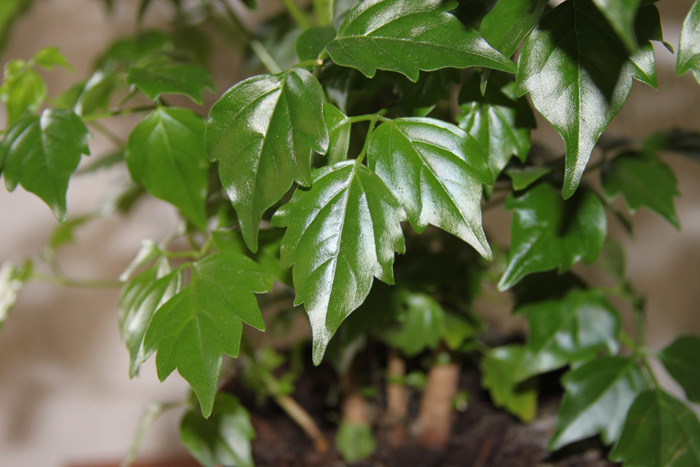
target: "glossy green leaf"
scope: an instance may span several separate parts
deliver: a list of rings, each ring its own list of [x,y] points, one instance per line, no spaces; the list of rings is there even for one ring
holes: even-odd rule
[[[265,326],[254,294],[271,290],[272,281],[255,262],[245,256],[232,252],[221,252],[192,263],[190,284],[157,310],[146,332],[144,343],[144,360],[157,351],[156,364],[159,379],[163,381],[177,368],[182,377],[188,381],[199,400],[205,417],[210,415],[213,407],[217,383],[224,354],[236,357],[239,351],[243,322],[263,331]]]
[[[481,208],[482,184],[492,184],[492,177],[478,142],[458,127],[438,120],[426,118],[402,118],[382,123],[371,136],[367,156],[370,167],[382,179],[405,210],[414,229],[420,233],[430,224],[437,226],[469,243],[484,257],[491,258],[491,251],[482,228]]]
[[[364,424],[345,421],[341,422],[336,435],[336,446],[341,455],[346,462],[353,463],[360,461],[370,456],[378,447],[372,428],[369,424]]]
[[[678,338],[671,344],[663,349],[658,355],[658,357],[668,372],[682,387],[689,401],[696,403],[700,403],[700,385],[698,385],[698,375],[700,375],[700,337],[692,335],[686,335]]]
[[[297,39],[296,44],[296,49],[297,55],[300,61],[313,60],[317,59],[328,43],[332,41],[336,36],[336,29],[332,26],[321,26],[308,29],[301,33]]]
[[[620,357],[599,357],[591,360],[569,372],[561,379],[566,391],[559,410],[556,429],[549,444],[549,449],[556,450],[566,445],[600,433],[605,444],[612,444],[619,438],[629,409],[637,395],[648,388],[648,384],[634,358]]]
[[[563,193],[565,199],[571,197],[577,188],[593,148],[600,135],[625,102],[631,89],[633,77],[655,86],[653,54],[647,43],[645,51],[630,58],[624,46],[610,29],[609,24],[591,0],[567,0],[546,16],[528,38],[521,52],[517,76],[517,81],[520,93],[530,92],[533,103],[538,110],[561,135],[566,145],[566,165]]]
[[[612,461],[623,462],[625,466],[636,467],[691,467],[700,464],[700,424],[695,413],[681,402],[660,389],[646,391],[638,396],[629,410],[621,436],[609,456]]]
[[[642,0],[593,0],[596,5],[600,10],[623,42],[629,50],[633,50],[637,48],[637,40],[635,30],[635,17],[640,4]]]
[[[465,68],[473,66],[487,67],[511,73],[515,72],[515,65],[492,47],[474,30],[465,28],[448,10],[455,7],[456,3],[450,3],[444,8],[441,0],[427,0],[419,2],[406,0],[368,0],[361,3],[348,13],[338,31],[337,37],[325,47],[335,64],[356,68],[369,77],[373,77],[378,69],[400,72],[414,82],[418,80],[420,70],[429,71],[445,68]]]
[[[700,83],[700,1],[695,1],[685,19],[682,27],[676,66],[676,73],[680,76],[691,69],[697,82]]]
[[[535,418],[537,409],[537,390],[533,380],[522,382],[516,381],[513,377],[520,365],[526,351],[522,346],[510,345],[495,348],[486,353],[480,364],[480,369],[482,376],[481,385],[488,391],[495,406],[503,408],[523,421],[528,422]]]
[[[38,51],[32,59],[33,64],[48,70],[52,70],[56,66],[60,66],[70,71],[74,70],[63,55],[62,55],[57,47],[48,47]]]
[[[411,357],[427,349],[435,349],[440,342],[445,324],[445,312],[440,304],[429,295],[402,289],[393,304],[398,309],[394,312],[397,316],[398,324],[393,326],[383,333],[382,337],[390,346],[398,349],[407,356]]]
[[[616,157],[605,166],[602,172],[602,181],[605,196],[611,200],[621,193],[626,200],[629,212],[633,214],[641,207],[645,206],[663,217],[676,228],[680,230],[680,223],[675,210],[674,198],[680,195],[678,190],[676,177],[670,167],[663,163],[654,153],[635,153],[629,152]]]
[[[161,94],[179,94],[187,96],[197,103],[202,104],[204,90],[208,88],[213,91],[214,86],[209,73],[200,67],[176,61],[165,55],[154,55],[140,60],[137,64],[130,68],[127,77],[127,84],[138,87],[150,100],[157,100]]]
[[[206,132],[206,143],[210,158],[219,162],[219,174],[223,185],[238,215],[242,233],[248,247],[253,251],[257,251],[257,235],[263,212],[281,199],[295,181],[305,186],[311,185],[310,157],[313,151],[325,153],[328,146],[329,138],[323,111],[323,90],[317,80],[306,70],[295,68],[278,75],[259,75],[240,82],[226,92],[211,109]]]
[[[556,269],[563,273],[580,260],[588,264],[595,261],[603,247],[607,231],[607,224],[604,205],[595,194],[589,191],[584,191],[570,201],[564,201],[550,184],[540,183],[520,196],[509,195],[506,201],[505,208],[515,211],[511,226],[511,245],[509,250],[507,267],[498,285],[500,290],[507,290],[528,274]]]
[[[327,153],[328,161],[328,165],[345,160],[348,154],[350,139],[352,125],[347,120],[347,116],[336,107],[326,101],[324,104],[324,112],[329,134],[329,141]]]
[[[114,92],[123,86],[123,81],[119,76],[111,72],[104,72],[98,70],[87,80],[77,84],[60,95],[57,99],[57,104],[62,107],[67,108],[72,108],[75,113],[79,115],[89,115],[99,110],[106,111],[110,106],[112,96]]]
[[[0,332],[2,330],[11,310],[15,303],[19,292],[23,286],[28,272],[29,266],[20,266],[11,262],[4,262],[0,268]]]
[[[313,338],[313,362],[319,364],[331,338],[345,318],[363,302],[369,293],[374,276],[387,283],[393,283],[393,267],[394,252],[404,253],[404,241],[400,222],[405,219],[404,212],[379,177],[354,161],[346,161],[318,169],[314,174],[313,185],[309,191],[297,190],[292,200],[277,211],[272,221],[274,225],[287,227],[281,250],[282,267],[294,265],[293,274],[296,293],[295,304],[304,304],[311,323]]]
[[[437,70],[432,72],[421,72],[418,81],[414,83],[409,80],[404,78],[396,79],[394,83],[394,89],[399,97],[400,104],[408,115],[420,117],[428,115],[436,106],[441,101],[448,101],[450,98],[451,83],[455,83],[460,81],[460,75],[459,70],[451,68]]]
[[[487,157],[489,166],[495,180],[514,154],[523,162],[526,160],[531,145],[530,132],[536,125],[533,114],[526,99],[516,97],[515,84],[507,75],[493,73],[489,76],[486,93],[482,95],[479,88],[480,75],[476,74],[464,83],[459,98],[460,112],[457,118],[458,125],[477,140]]]
[[[149,325],[156,311],[181,289],[182,281],[182,271],[178,270],[164,274],[169,268],[163,269],[163,265],[168,265],[165,260],[162,265],[157,265],[150,269],[145,271],[136,277],[124,288],[119,300],[119,325],[122,338],[125,342],[130,355],[129,376],[132,378],[137,375],[141,364],[145,358],[144,340]]]
[[[164,253],[160,247],[153,240],[145,239],[141,241],[140,248],[136,256],[119,277],[119,281],[127,281],[134,272],[140,268],[152,262],[163,255]]]
[[[15,122],[26,112],[36,112],[47,97],[47,87],[42,77],[30,66],[21,60],[14,60],[9,62],[5,65],[3,82],[0,88],[0,101],[5,103],[7,114],[7,119],[9,123]]]
[[[41,116],[26,116],[16,122],[9,128],[0,148],[0,162],[4,161],[3,169],[6,187],[11,191],[19,184],[42,199],[51,209],[55,217],[60,221],[66,221],[66,193],[70,176],[78,166],[82,154],[89,154],[87,143],[90,135],[82,120],[71,111],[50,109],[43,112]]]
[[[205,124],[202,118],[188,109],[169,107],[158,107],[133,129],[130,135],[127,148],[126,162],[133,180],[144,185],[149,193],[174,205],[200,229],[205,229],[207,218],[205,205],[208,185],[208,163],[204,142]]]
[[[248,411],[243,407],[235,396],[225,393],[218,393],[216,397],[214,409],[210,417],[204,418],[196,408],[189,409],[184,415],[180,424],[180,437],[184,445],[192,456],[204,467],[215,467],[220,465],[240,467],[254,467],[252,456],[251,442],[255,437],[255,430],[251,423]]]
[[[551,172],[550,168],[542,166],[527,166],[520,168],[511,168],[506,170],[505,173],[511,178],[513,189],[517,191],[524,190],[536,182],[545,175]]]
[[[618,353],[618,337],[620,330],[620,316],[616,309],[607,301],[602,293],[596,290],[573,290],[561,299],[534,303],[517,309],[515,313],[527,316],[529,327],[528,339],[526,347],[526,354],[515,378],[519,380],[538,374],[560,368],[570,363],[593,358],[602,350],[611,356]]]
[[[511,57],[515,52],[520,44],[537,24],[545,10],[548,0],[499,0],[496,4],[482,20],[480,28],[480,32],[486,41],[506,56]]]

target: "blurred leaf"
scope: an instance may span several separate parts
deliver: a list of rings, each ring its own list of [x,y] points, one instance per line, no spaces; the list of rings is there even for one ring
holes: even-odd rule
[[[698,375],[700,375],[700,337],[692,335],[686,335],[677,338],[673,343],[663,349],[657,356],[668,372],[682,387],[688,400],[695,403],[700,403],[700,386],[698,383]]]
[[[96,218],[96,214],[87,214],[70,219],[63,223],[58,225],[54,230],[48,243],[48,247],[55,252],[58,249],[63,246],[74,242],[75,238],[74,237],[75,230],[82,226],[86,223]]]
[[[21,266],[8,261],[3,263],[0,269],[0,330],[1,332],[12,308],[16,301],[18,293],[23,286],[31,271],[32,267],[31,263],[26,263]]]
[[[545,175],[551,172],[551,169],[543,166],[526,166],[521,168],[513,168],[507,169],[505,173],[511,178],[513,189],[516,191],[524,190],[537,181]]]
[[[214,92],[214,86],[211,77],[208,72],[199,67],[178,61],[164,54],[156,54],[142,59],[129,69],[127,77],[127,83],[137,87],[150,99],[155,101],[163,94],[179,94],[187,96],[200,105],[203,103],[203,92],[207,87]]]
[[[441,336],[444,341],[447,348],[453,351],[457,351],[463,344],[467,340],[476,337],[482,330],[482,326],[464,316],[449,312],[444,314],[444,323]]]
[[[342,421],[336,435],[336,447],[345,461],[350,463],[354,463],[362,460],[368,457],[377,450],[378,445],[371,426],[367,424],[363,424],[345,421]]]
[[[13,123],[18,120],[21,116],[27,112],[36,112],[47,97],[47,90],[46,85],[43,79],[32,67],[22,60],[14,60],[7,63],[4,68],[4,77],[2,85],[0,88],[0,101],[5,102],[8,123]]]
[[[439,303],[427,294],[417,293],[404,289],[397,293],[393,305],[396,310],[392,313],[396,318],[398,322],[382,333],[382,338],[391,346],[396,348],[410,358],[427,349],[435,349],[440,343],[445,325],[445,312]]]
[[[52,70],[54,66],[60,66],[70,71],[73,71],[73,69],[65,57],[59,51],[58,47],[48,47],[38,51],[31,60],[33,64],[48,70]]]
[[[332,26],[322,26],[310,28],[304,31],[300,34],[296,41],[296,49],[297,55],[300,61],[314,60],[317,59],[328,43],[334,39],[336,35],[336,29]]]
[[[480,364],[480,369],[482,376],[481,385],[488,391],[495,406],[503,408],[524,422],[532,421],[536,417],[537,405],[537,388],[534,380],[518,382],[513,378],[525,354],[525,350],[522,346],[514,345],[496,347],[486,353]]]

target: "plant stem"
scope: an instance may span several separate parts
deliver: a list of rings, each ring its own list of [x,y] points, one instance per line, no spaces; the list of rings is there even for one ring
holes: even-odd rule
[[[149,105],[144,106],[132,107],[120,109],[113,109],[106,112],[100,113],[92,114],[82,117],[83,121],[87,123],[93,122],[100,119],[118,116],[122,116],[129,115],[134,113],[143,112],[149,112],[155,110],[157,106]]]
[[[310,25],[309,21],[304,13],[296,4],[293,0],[280,0],[282,4],[283,4],[300,28],[305,29],[309,29]]]
[[[121,138],[109,129],[97,121],[93,121],[89,123],[93,127],[104,136],[108,139],[119,148],[125,148],[126,144]]]
[[[456,362],[452,361],[446,364],[436,362],[430,369],[427,385],[421,399],[419,414],[414,426],[419,443],[423,446],[435,449],[443,449],[448,443],[451,429],[452,407],[452,402],[457,392],[460,368]]]
[[[386,420],[389,430],[387,439],[387,443],[390,447],[395,448],[401,445],[405,438],[405,421],[408,409],[408,394],[404,383],[405,373],[405,362],[398,351],[391,347],[389,351],[387,367],[387,384],[386,391],[387,405]]]
[[[187,405],[187,401],[179,401],[171,403],[152,403],[147,407],[142,415],[137,429],[128,451],[127,455],[124,460],[119,467],[131,467],[136,460],[146,432],[150,427],[164,412],[173,408],[182,407]]]
[[[277,395],[273,396],[275,401],[280,408],[302,429],[309,439],[311,439],[317,452],[326,452],[329,448],[328,442],[316,423],[306,410],[300,405],[290,395]]]
[[[316,13],[317,24],[320,26],[330,25],[333,21],[334,13],[334,0],[314,0],[314,9]]]
[[[250,46],[253,51],[267,69],[271,74],[277,74],[283,71],[280,66],[265,47],[260,41],[256,39],[252,39],[250,42]]]
[[[105,280],[79,279],[69,278],[59,274],[53,275],[47,275],[38,273],[34,273],[31,278],[35,280],[59,285],[67,287],[84,288],[121,288],[124,284],[116,280]]]

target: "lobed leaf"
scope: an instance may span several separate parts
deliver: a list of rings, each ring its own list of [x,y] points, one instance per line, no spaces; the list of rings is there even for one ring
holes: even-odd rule
[[[401,118],[382,123],[373,133],[370,139],[367,155],[370,168],[381,178],[405,210],[414,229],[421,234],[429,224],[437,226],[469,243],[484,257],[491,258],[491,250],[483,231],[481,215],[482,184],[492,184],[493,180],[478,142],[454,125],[430,118]]]
[[[281,262],[283,267],[294,265],[293,274],[296,293],[295,305],[304,303],[311,323],[313,339],[313,362],[319,364],[331,338],[345,318],[363,303],[369,293],[374,276],[387,283],[393,283],[393,270],[394,252],[404,253],[404,241],[400,222],[405,219],[404,212],[379,177],[354,161],[345,161],[319,169],[314,173],[313,184],[309,191],[297,190],[291,200],[276,212],[272,220],[273,225],[287,227],[281,250]]]
[[[451,2],[444,8],[441,0],[429,0],[418,2],[410,0],[366,0],[349,12],[340,27],[336,38],[325,47],[334,62],[340,65],[354,67],[368,77],[373,77],[378,69],[400,72],[414,82],[418,80],[420,71],[431,71],[443,68],[465,68],[473,66],[487,67],[511,73],[515,72],[514,64],[491,46],[474,30],[465,28],[456,17],[447,12],[457,5]]]
[[[692,335],[686,335],[678,338],[671,344],[663,349],[658,355],[659,359],[669,373],[682,387],[688,400],[695,403],[700,403],[700,388],[698,385],[698,374],[700,374],[700,337]]]
[[[206,88],[214,91],[214,87],[210,74],[200,67],[175,61],[165,55],[161,54],[143,58],[129,69],[126,80],[129,85],[135,86],[140,90],[150,99],[155,101],[163,94],[179,94],[187,96],[200,105],[203,103],[203,93]]]
[[[327,102],[324,102],[324,113],[329,135],[329,142],[327,151],[328,165],[345,160],[348,155],[350,141],[351,129],[352,125],[347,120],[347,116],[338,108]]]
[[[538,23],[547,5],[547,0],[499,0],[496,4],[483,19],[480,26],[480,32],[486,41],[506,56],[511,57],[515,52],[520,44]]]
[[[328,147],[329,138],[323,111],[324,95],[320,84],[307,70],[297,68],[275,75],[259,75],[240,82],[226,92],[211,109],[206,131],[206,145],[211,160],[219,162],[219,174],[223,185],[237,213],[246,245],[253,251],[257,251],[257,236],[263,212],[279,201],[291,186],[293,181],[305,186],[311,185],[311,171],[310,162],[312,151],[325,153]]]
[[[619,37],[629,50],[634,50],[638,47],[635,29],[635,16],[642,0],[593,0],[596,5],[603,14]]]

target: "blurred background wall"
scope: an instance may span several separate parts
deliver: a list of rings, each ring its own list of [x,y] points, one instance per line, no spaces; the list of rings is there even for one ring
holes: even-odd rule
[[[0,467],[65,466],[72,462],[92,462],[121,459],[127,449],[141,413],[150,401],[180,400],[187,392],[187,385],[175,374],[163,384],[158,383],[151,359],[137,378],[128,380],[128,355],[119,337],[116,314],[117,291],[76,290],[32,282],[20,294],[17,304],[0,337]],[[676,203],[683,230],[679,233],[654,214],[642,210],[635,218],[636,238],[625,240],[633,283],[648,296],[649,346],[662,347],[680,333],[700,333],[700,164],[670,155],[664,159],[675,168],[682,196]],[[29,14],[19,19],[2,57],[2,64],[13,58],[30,58],[39,48],[58,45],[75,69],[74,75],[62,69],[47,74],[50,95],[55,96],[79,78],[87,77],[94,59],[114,38],[131,33],[138,0],[116,0],[114,15],[107,16],[100,0],[39,0]],[[59,258],[68,277],[116,278],[136,254],[142,238],[161,239],[177,225],[174,211],[163,202],[152,200],[138,204],[134,216],[98,221],[79,231],[78,246],[65,247]],[[676,126],[700,130],[700,88],[689,75],[677,79],[673,73],[675,56],[658,46],[659,92],[635,82],[630,100],[613,122],[605,135],[646,135],[655,130]],[[11,194],[0,188],[0,261],[17,260],[42,248],[57,224],[49,210],[39,199],[19,188]],[[75,216],[89,211],[125,173],[115,172],[73,178],[68,194],[69,213]],[[177,438],[178,412],[172,412],[160,419],[146,437],[142,458],[171,458],[181,452]],[[667,41],[676,46],[683,17],[693,2],[689,0],[667,0],[659,2]],[[215,74],[218,95],[224,91],[238,59],[221,54],[212,61],[221,65]],[[534,139],[556,151],[564,151],[560,137],[542,120]],[[169,15],[166,2],[155,2],[146,19],[148,24],[161,24]],[[507,240],[499,226],[504,217],[489,213],[485,220],[498,239]],[[97,138],[91,144],[93,154],[99,154],[104,142]],[[125,135],[135,121],[119,121]],[[217,96],[209,94],[209,103]]]

